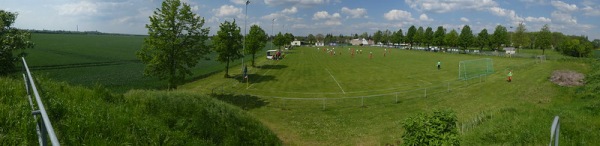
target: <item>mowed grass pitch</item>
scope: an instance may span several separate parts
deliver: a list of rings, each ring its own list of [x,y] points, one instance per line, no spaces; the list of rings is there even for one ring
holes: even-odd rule
[[[233,67],[232,75],[238,75],[232,79],[224,79],[222,73],[181,86],[179,90],[192,90],[203,94],[218,93],[216,97],[245,109],[275,131],[285,144],[292,145],[377,145],[401,143],[402,132],[401,123],[406,118],[424,112],[429,112],[436,109],[450,109],[456,111],[461,129],[461,143],[466,145],[513,144],[548,144],[549,130],[554,115],[562,116],[561,143],[580,144],[591,144],[600,142],[596,137],[600,135],[592,132],[600,127],[600,119],[581,108],[585,104],[574,97],[575,88],[560,87],[549,82],[548,78],[553,70],[567,69],[586,73],[589,67],[584,63],[565,61],[548,61],[536,64],[533,59],[484,56],[413,51],[394,49],[383,58],[383,48],[367,47],[349,47],[363,50],[363,53],[352,58],[344,46],[335,49],[344,51],[341,55],[331,56],[312,47],[301,47],[288,53],[283,61],[262,60],[259,68],[250,68],[250,84],[242,83],[239,67]],[[488,57],[493,59],[496,73],[479,80],[458,81],[458,61]],[[514,69],[514,82],[508,84],[505,80],[507,69]],[[439,59],[442,63],[442,70],[438,70],[435,66]],[[425,98],[423,88],[427,88],[429,93]],[[373,52],[373,59],[368,59],[369,52]],[[446,86],[450,83],[452,90],[448,92]],[[390,93],[399,92],[398,98]]]

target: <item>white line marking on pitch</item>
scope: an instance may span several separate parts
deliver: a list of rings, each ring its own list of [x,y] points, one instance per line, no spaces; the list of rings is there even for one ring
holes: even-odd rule
[[[266,71],[258,80],[262,79],[262,77],[263,77],[269,72],[274,69],[270,69]],[[254,85],[255,84],[252,84],[245,89],[248,89]],[[282,61],[277,61],[278,62],[274,65],[276,65],[280,64],[278,63]]]
[[[325,69],[330,75],[337,84],[340,89],[342,90],[343,94],[347,94],[345,92],[339,83],[335,78],[326,67]]]

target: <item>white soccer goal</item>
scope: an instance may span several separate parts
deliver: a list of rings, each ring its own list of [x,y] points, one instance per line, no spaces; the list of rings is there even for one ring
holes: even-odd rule
[[[535,62],[537,63],[541,63],[545,62],[546,58],[546,55],[538,55],[537,57],[536,55]]]
[[[464,60],[459,62],[459,79],[466,80],[484,75],[488,75],[494,73],[493,62],[493,60],[489,58],[482,58],[484,59]]]

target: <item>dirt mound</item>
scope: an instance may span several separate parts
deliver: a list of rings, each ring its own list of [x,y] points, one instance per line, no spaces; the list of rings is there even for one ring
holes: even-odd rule
[[[553,72],[551,78],[550,76],[550,81],[558,85],[562,86],[566,86],[570,87],[575,86],[580,86],[584,84],[584,80],[585,76],[582,74],[574,71],[568,70],[557,70]]]

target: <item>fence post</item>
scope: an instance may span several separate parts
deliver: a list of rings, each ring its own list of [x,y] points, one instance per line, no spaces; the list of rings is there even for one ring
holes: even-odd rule
[[[553,119],[553,123],[551,127],[551,137],[550,141],[549,146],[552,146],[552,142],[553,140],[555,144],[553,145],[558,146],[559,144],[559,133],[560,127],[559,116],[555,116],[554,121]]]
[[[361,107],[364,107],[364,96],[362,96],[361,99]]]
[[[323,110],[325,110],[325,98],[323,98],[322,102],[323,106]]]

